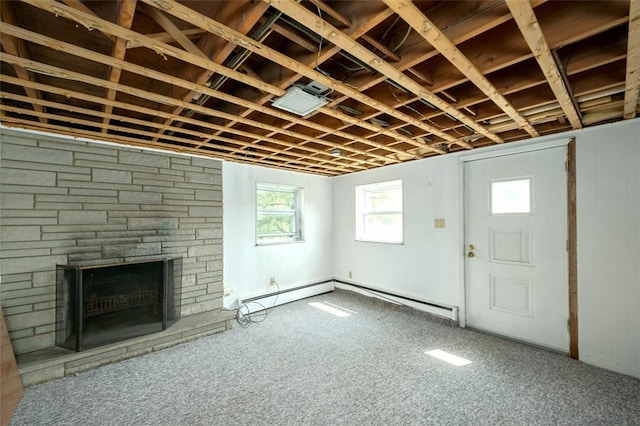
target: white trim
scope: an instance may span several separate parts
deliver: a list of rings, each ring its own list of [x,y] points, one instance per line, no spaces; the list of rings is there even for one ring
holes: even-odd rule
[[[463,328],[466,327],[466,286],[465,241],[465,229],[464,225],[465,221],[465,204],[464,200],[465,196],[464,187],[464,161],[457,161],[458,168],[457,172],[458,186],[458,206],[461,206],[458,209],[458,240],[461,253],[458,257],[459,261],[458,262],[459,276],[461,279],[458,285],[459,289],[459,297],[458,320],[459,326]]]
[[[333,279],[328,279],[319,283],[292,290],[282,289],[280,294],[272,293],[249,297],[239,297],[237,300],[238,307],[245,303],[247,304],[242,313],[251,313],[256,312],[273,307],[333,291],[335,287]],[[247,302],[248,298],[253,300]]]
[[[341,279],[335,283],[335,288],[351,291],[370,297],[377,298],[389,303],[407,306],[414,309],[432,314],[439,317],[449,319],[457,322],[459,318],[458,307],[435,302],[412,300],[407,299],[401,295],[394,295],[378,292],[374,289],[366,289],[358,287],[355,283],[352,285]]]

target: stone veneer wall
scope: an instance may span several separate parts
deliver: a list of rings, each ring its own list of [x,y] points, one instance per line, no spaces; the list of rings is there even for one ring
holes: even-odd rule
[[[112,263],[167,256],[183,256],[182,311],[183,316],[222,308],[223,289],[222,260],[222,181],[220,161],[60,138],[0,129],[1,198],[0,203],[0,298],[15,353],[21,354],[53,346],[55,338],[55,265],[70,263],[83,265]]]

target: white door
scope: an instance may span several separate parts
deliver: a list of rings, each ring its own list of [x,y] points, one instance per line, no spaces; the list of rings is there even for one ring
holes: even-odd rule
[[[567,199],[565,163],[566,146],[466,162],[464,168],[465,188],[465,266],[466,322],[468,326],[565,352],[569,352],[568,317]]]

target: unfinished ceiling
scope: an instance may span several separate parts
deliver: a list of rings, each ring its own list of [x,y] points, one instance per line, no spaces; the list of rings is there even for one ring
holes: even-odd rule
[[[0,121],[6,125],[138,146],[153,147],[302,172],[331,176],[620,120],[636,117],[640,84],[640,0],[624,1],[454,1],[364,0],[360,1],[228,0],[177,1],[163,0],[82,1],[78,0],[2,0]],[[272,104],[293,86],[328,102],[313,113],[299,117]]]

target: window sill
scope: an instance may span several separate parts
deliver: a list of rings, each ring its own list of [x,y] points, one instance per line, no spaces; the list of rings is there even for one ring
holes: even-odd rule
[[[404,245],[404,241],[396,242],[385,241],[369,240],[355,239],[356,242],[363,243],[375,243],[380,244],[399,245]]]
[[[259,242],[254,245],[258,247],[263,246],[283,245],[292,244],[304,243],[305,242],[304,238],[299,240],[291,240],[283,241],[263,242]]]

